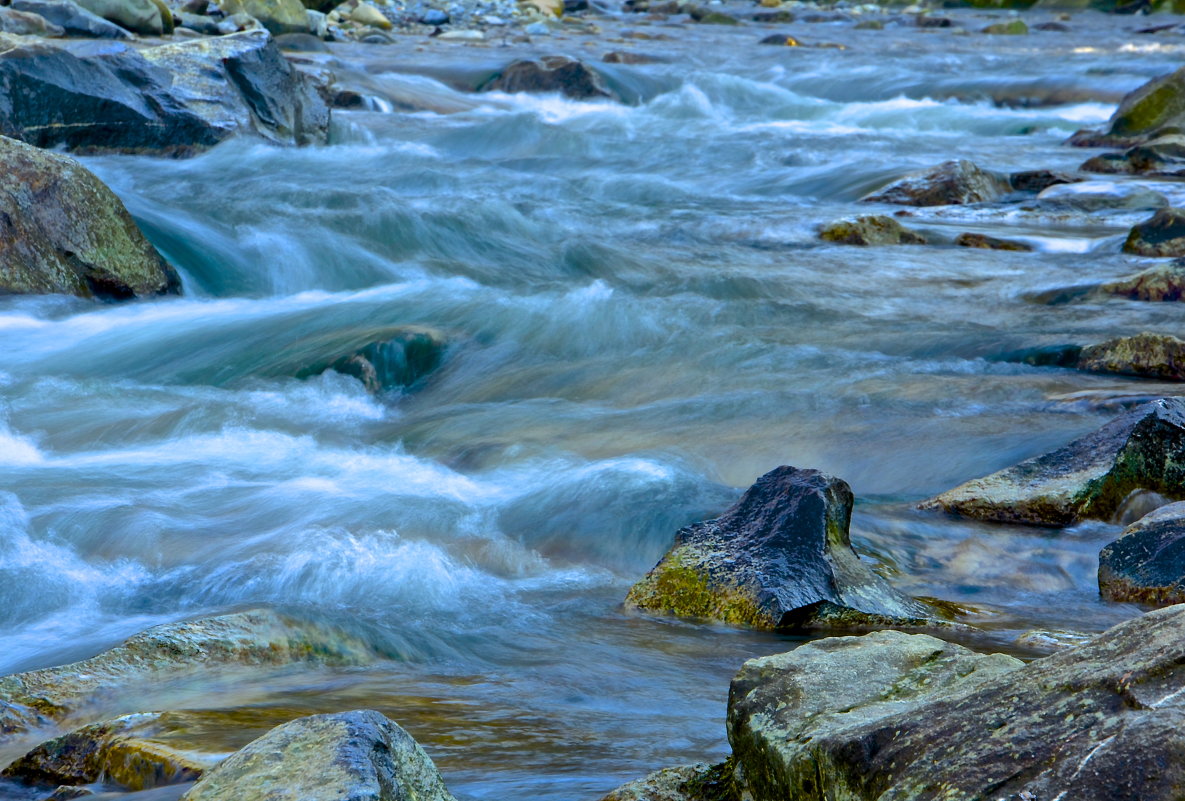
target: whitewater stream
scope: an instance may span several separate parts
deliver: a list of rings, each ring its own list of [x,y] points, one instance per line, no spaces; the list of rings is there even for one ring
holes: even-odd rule
[[[422,742],[462,801],[589,801],[656,768],[724,756],[727,682],[745,658],[792,648],[796,638],[627,613],[620,605],[629,587],[662,556],[680,526],[718,514],[760,475],[780,464],[817,468],[848,480],[859,498],[852,529],[854,546],[901,590],[971,606],[972,646],[1031,655],[1013,641],[1032,628],[1096,632],[1141,611],[1098,599],[1097,553],[1122,527],[1098,522],[1058,531],[974,524],[915,510],[916,501],[1094,430],[1134,400],[1178,392],[1174,386],[989,360],[1001,351],[1152,331],[1181,334],[1179,306],[1112,299],[1042,304],[1055,290],[1127,276],[1153,263],[1119,254],[1121,239],[1148,211],[1065,212],[1022,198],[981,208],[916,209],[900,221],[930,237],[931,246],[860,248],[819,243],[819,225],[859,211],[892,212],[856,200],[907,171],[962,157],[991,170],[1073,169],[1096,152],[1062,145],[1077,128],[1103,124],[1125,92],[1181,64],[1185,36],[1136,34],[1147,20],[1082,13],[1056,30],[1011,37],[888,24],[884,30],[856,30],[852,21],[734,28],[670,24],[629,15],[601,20],[602,33],[559,35],[533,45],[403,40],[394,46],[340,46],[304,57],[351,75],[373,110],[336,112],[332,145],[294,150],[235,140],[188,161],[112,155],[83,159],[112,188],[183,277],[184,296],[112,305],[55,297],[0,298],[0,675],[85,658],[153,624],[266,605],[328,620],[366,637],[391,660],[350,671],[313,668],[159,695],[140,687],[149,708],[239,709],[238,725],[209,734],[230,750],[294,715],[366,707],[386,712]],[[448,343],[441,366],[407,390],[377,395],[338,372],[301,377],[303,369],[402,328],[431,331]],[[530,52],[569,52],[597,64],[628,103],[461,91],[466,78]],[[969,250],[948,244],[964,230],[1029,242],[1034,253]],[[599,63],[609,50],[637,50],[667,60],[643,66]],[[777,31],[846,49],[754,45]],[[1185,206],[1185,184],[1142,182]],[[951,12],[972,31],[1004,15]]]

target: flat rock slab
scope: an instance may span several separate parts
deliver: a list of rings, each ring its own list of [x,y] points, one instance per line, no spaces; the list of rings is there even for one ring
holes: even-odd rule
[[[1120,416],[1098,430],[1059,449],[982,478],[975,479],[919,504],[922,509],[939,509],[975,519],[1056,527],[1070,525],[1084,518],[1109,520],[1129,494],[1139,489],[1155,491],[1175,500],[1185,498],[1185,401],[1178,398],[1163,398],[1142,405]]]
[[[1107,600],[1163,605],[1185,603],[1185,503],[1178,502],[1164,506],[1150,513],[1128,527],[1120,538],[1106,546],[1100,554],[1098,576],[1100,592]]]

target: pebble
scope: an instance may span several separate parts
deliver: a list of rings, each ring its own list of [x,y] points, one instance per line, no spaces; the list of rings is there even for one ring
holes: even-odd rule
[[[442,40],[467,41],[477,41],[484,40],[485,36],[481,31],[471,30],[451,30],[440,34],[437,38]]]
[[[428,25],[442,25],[449,22],[450,17],[447,12],[437,9],[430,9],[425,12],[420,21]]]

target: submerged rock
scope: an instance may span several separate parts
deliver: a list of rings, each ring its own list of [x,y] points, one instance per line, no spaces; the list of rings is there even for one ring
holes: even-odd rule
[[[182,797],[182,801],[244,801],[265,798],[274,801],[454,801],[433,763],[411,736],[395,723],[372,709],[300,718],[278,726],[234,754],[204,776]]]
[[[374,650],[357,638],[321,624],[298,620],[264,609],[216,617],[162,625],[139,633],[118,646],[82,662],[0,677],[0,733],[16,732],[70,715],[99,694],[172,676],[234,665],[277,665],[308,661],[338,665],[363,664],[376,659]]]
[[[178,292],[180,279],[141,232],[119,199],[96,176],[71,157],[48,152],[0,135],[0,294],[61,293],[115,300]]]
[[[983,249],[1023,252],[1031,252],[1034,247],[1022,242],[998,238],[976,233],[965,232],[958,235],[955,240],[955,246]]]
[[[1002,655],[980,655],[931,637],[890,632],[816,641],[789,653],[748,661],[731,684],[728,717],[729,737],[747,798],[770,799],[873,801],[896,799],[1090,801],[1175,801],[1185,783],[1185,734],[1180,723],[1185,713],[1185,609],[1176,607],[1152,612],[1115,627],[1087,643],[1026,664]]]
[[[1185,209],[1165,208],[1156,212],[1152,218],[1133,227],[1130,232],[1123,246],[1124,252],[1142,256],[1155,257],[1185,257]]]
[[[907,229],[890,216],[876,215],[842,220],[828,224],[820,231],[819,236],[824,241],[862,246],[908,244],[926,244],[926,238]]]
[[[1052,186],[1073,183],[1080,180],[1078,177],[1064,173],[1047,170],[1030,170],[1010,174],[1009,179],[1009,184],[1015,191],[1039,192]]]
[[[1116,338],[1083,349],[1078,362],[1079,369],[1093,372],[1122,374],[1180,381],[1185,379],[1185,341],[1172,336],[1145,332],[1134,336]]]
[[[924,625],[937,622],[942,616],[932,607],[898,592],[860,560],[850,544],[848,529],[854,497],[846,482],[820,472],[782,466],[761,477],[736,504],[717,519],[688,526],[677,533],[675,545],[650,572],[631,589],[625,602],[628,607],[766,629],[799,629],[813,626]]]
[[[1151,268],[1132,277],[1104,284],[1099,288],[1100,292],[1136,300],[1154,302],[1166,302],[1180,301],[1185,293],[1185,262],[1175,261],[1171,263]]]
[[[1027,24],[1022,20],[1016,19],[1006,22],[996,23],[989,25],[982,29],[982,33],[992,35],[1021,35],[1028,34],[1029,30]]]
[[[877,202],[918,206],[927,206],[980,203],[997,199],[1010,188],[1004,179],[983,170],[970,161],[961,160],[945,162],[929,170],[911,174],[888,185],[877,192],[862,198],[863,202]]]
[[[437,368],[443,361],[446,343],[439,333],[423,329],[406,329],[388,333],[384,339],[367,344],[358,349],[327,364],[322,363],[300,371],[297,377],[303,378],[320,374],[329,369],[358,378],[370,392],[376,393],[411,387]]]
[[[990,475],[963,484],[920,504],[921,509],[938,509],[976,519],[1057,527],[1070,525],[1084,518],[1109,520],[1130,493],[1139,489],[1156,491],[1172,499],[1185,499],[1185,400],[1165,397],[1142,405],[1122,415],[1096,431],[1061,448]]]
[[[1101,595],[1108,600],[1163,605],[1185,603],[1185,503],[1179,502],[1160,507],[1129,526],[1120,538],[1103,548],[1099,557],[1098,581]]]
[[[548,93],[557,92],[571,98],[581,100],[600,98],[615,98],[614,94],[607,88],[600,74],[580,61],[564,56],[552,55],[533,59],[520,59],[512,62],[480,86],[478,91],[500,91],[509,93],[526,92]]]

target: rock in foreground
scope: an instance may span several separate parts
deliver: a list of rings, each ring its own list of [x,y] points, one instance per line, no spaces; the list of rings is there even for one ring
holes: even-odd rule
[[[454,801],[432,761],[406,731],[376,711],[364,710],[300,718],[277,727],[231,756],[207,773],[182,797],[182,801],[331,801]]]
[[[1185,637],[1185,608],[1173,607],[1144,615],[1113,628],[1088,643],[1024,665],[1009,657],[980,655],[927,636],[884,632],[856,638],[835,638],[811,643],[793,652],[747,662],[732,684],[729,707],[729,735],[747,794],[758,801],[777,799],[871,801],[892,799],[1092,801],[1176,801],[1185,782]]]
[[[836,221],[824,227],[819,234],[820,239],[830,242],[864,246],[908,244],[926,244],[926,238],[905,228],[890,216],[874,215]]]
[[[932,169],[906,176],[876,192],[861,199],[866,202],[876,202],[916,206],[928,206],[981,203],[995,200],[1010,189],[1008,182],[999,176],[986,172],[970,161],[961,160],[945,162]]]
[[[1044,526],[1068,526],[1084,518],[1108,520],[1131,492],[1141,489],[1155,491],[1175,500],[1185,498],[1185,401],[1178,398],[1164,398],[1144,404],[1116,418],[1102,428],[1059,449],[982,478],[975,479],[922,503],[919,507],[937,509],[977,519]]]
[[[1185,603],[1185,502],[1164,506],[1148,514],[1127,528],[1122,537],[1106,546],[1100,554],[1098,576],[1100,592],[1107,600],[1163,605]]]
[[[0,135],[0,294],[61,293],[110,299],[150,296],[179,291],[179,277],[141,233],[120,200],[94,175],[71,157],[48,152]]]
[[[816,626],[869,625],[925,625],[940,617],[934,609],[897,591],[862,562],[850,545],[848,529],[854,500],[846,482],[819,472],[782,466],[761,477],[736,504],[717,519],[688,526],[677,533],[675,545],[649,573],[630,590],[626,604],[634,608],[767,629],[795,629]]]

